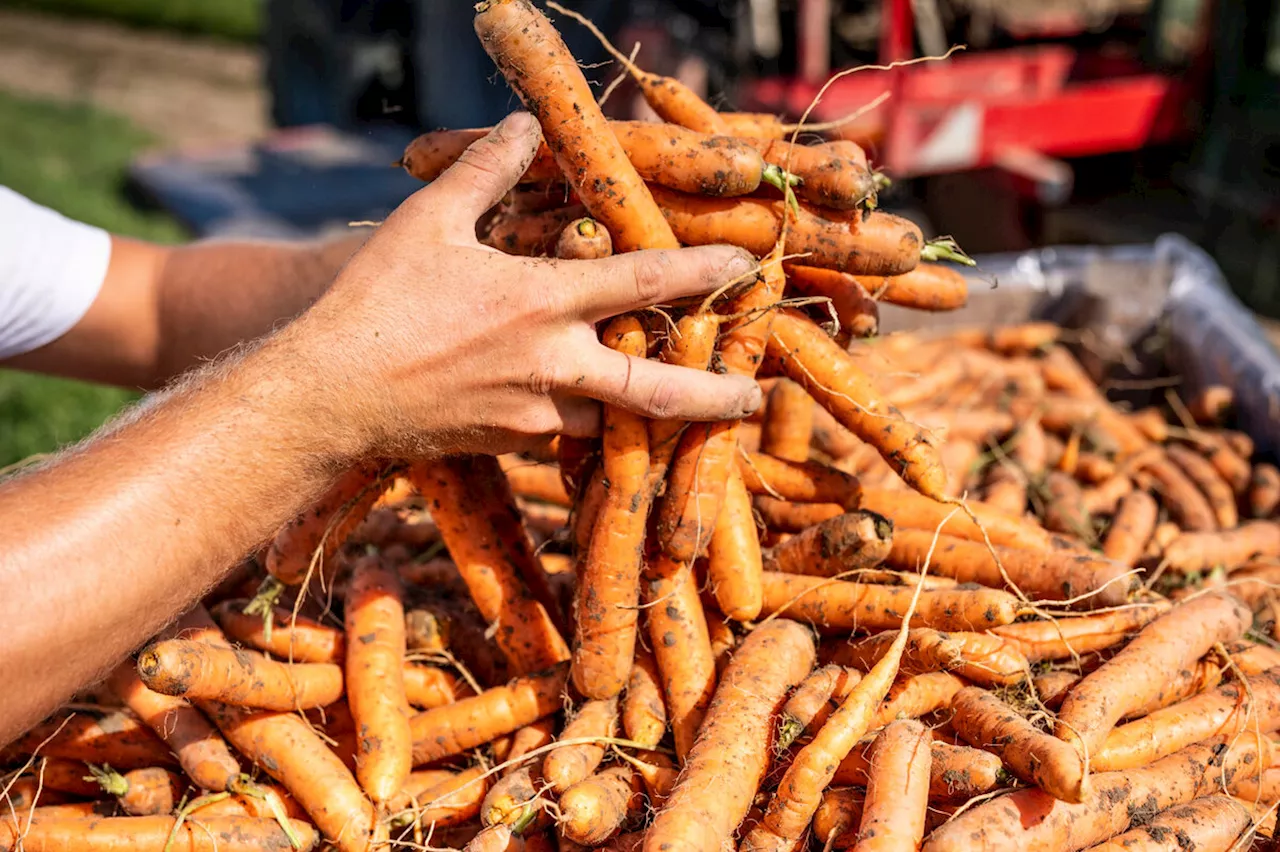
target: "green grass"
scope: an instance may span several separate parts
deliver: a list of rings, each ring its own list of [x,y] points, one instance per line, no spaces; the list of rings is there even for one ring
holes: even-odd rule
[[[264,0],[8,0],[9,7],[30,9],[56,14],[74,15],[112,20],[134,26],[170,30],[245,42],[256,42],[261,31]]]
[[[130,159],[152,141],[125,119],[82,105],[65,105],[25,99],[0,92],[0,184],[71,217],[94,224],[116,233],[162,242],[180,241],[184,233],[176,223],[161,214],[137,211],[122,195],[123,174]],[[34,454],[48,452],[88,434],[122,406],[137,397],[137,393],[0,369],[0,467]]]

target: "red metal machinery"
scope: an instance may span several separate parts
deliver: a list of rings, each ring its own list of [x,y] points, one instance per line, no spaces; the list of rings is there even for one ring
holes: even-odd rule
[[[843,129],[844,135],[866,144],[874,153],[877,164],[896,179],[996,167],[1022,177],[1043,203],[1057,203],[1071,193],[1072,169],[1059,159],[1133,150],[1186,137],[1192,129],[1189,108],[1197,88],[1187,74],[1179,77],[1153,72],[1135,57],[1085,53],[1065,44],[1044,44],[980,52],[958,52],[946,60],[860,70],[834,81],[810,114],[810,122],[828,121],[852,113],[888,91],[885,102]],[[827,77],[829,0],[801,0],[798,18],[798,77],[757,79],[744,84],[741,99],[744,108],[798,116],[810,105]],[[881,67],[912,59],[915,40],[912,0],[882,0],[879,60]],[[1070,32],[1071,21],[1058,19],[1048,25]]]

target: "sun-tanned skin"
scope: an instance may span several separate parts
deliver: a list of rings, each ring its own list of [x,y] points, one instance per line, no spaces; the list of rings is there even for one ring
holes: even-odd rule
[[[752,258],[726,246],[638,253],[595,261],[547,261],[506,256],[476,243],[473,222],[508,191],[536,151],[540,132],[526,114],[517,112],[468,152],[457,166],[406,201],[352,256],[358,237],[320,248],[209,245],[165,250],[117,241],[105,290],[80,325],[62,339],[7,365],[148,387],[305,312],[266,338],[189,375],[81,445],[0,485],[0,684],[0,744],[8,741],[110,668],[191,604],[357,458],[415,458],[454,452],[512,451],[552,432],[585,436],[599,430],[599,399],[649,416],[688,419],[741,418],[761,403],[756,382],[626,357],[599,344],[592,324],[611,315],[712,290],[750,269]]]

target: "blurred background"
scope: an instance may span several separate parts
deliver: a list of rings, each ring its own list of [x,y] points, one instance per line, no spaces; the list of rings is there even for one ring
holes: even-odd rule
[[[1241,299],[1265,319],[1280,315],[1280,2],[1272,0],[568,0],[649,70],[678,76],[723,108],[762,111],[819,122],[862,113],[840,129],[896,181],[884,205],[918,221],[928,234],[952,234],[973,254],[1046,245],[1148,243],[1161,233],[1179,232],[1211,251]],[[489,125],[516,105],[472,34],[470,0],[5,0],[0,6],[0,183],[69,215],[122,234],[170,242],[211,235],[312,236],[383,216],[418,184],[391,164],[418,130]],[[0,371],[0,467],[77,439],[134,397],[130,392]],[[560,23],[570,47],[602,87],[618,73],[595,39],[572,20]],[[624,84],[606,107],[617,117],[642,117],[646,109]],[[878,66],[842,76],[814,100],[832,73],[859,66]],[[944,53],[952,44],[966,47],[948,59],[898,64]]]

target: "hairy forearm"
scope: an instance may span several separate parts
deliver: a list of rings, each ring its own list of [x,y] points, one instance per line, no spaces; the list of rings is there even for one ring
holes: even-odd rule
[[[320,491],[341,467],[343,437],[322,425],[339,419],[323,408],[324,395],[298,378],[317,374],[316,366],[289,343],[287,332],[240,359],[207,369],[79,448],[0,486],[0,517],[7,519],[0,536],[0,619],[5,639],[0,645],[0,682],[23,687],[0,691],[0,745],[111,667],[190,604]]]

